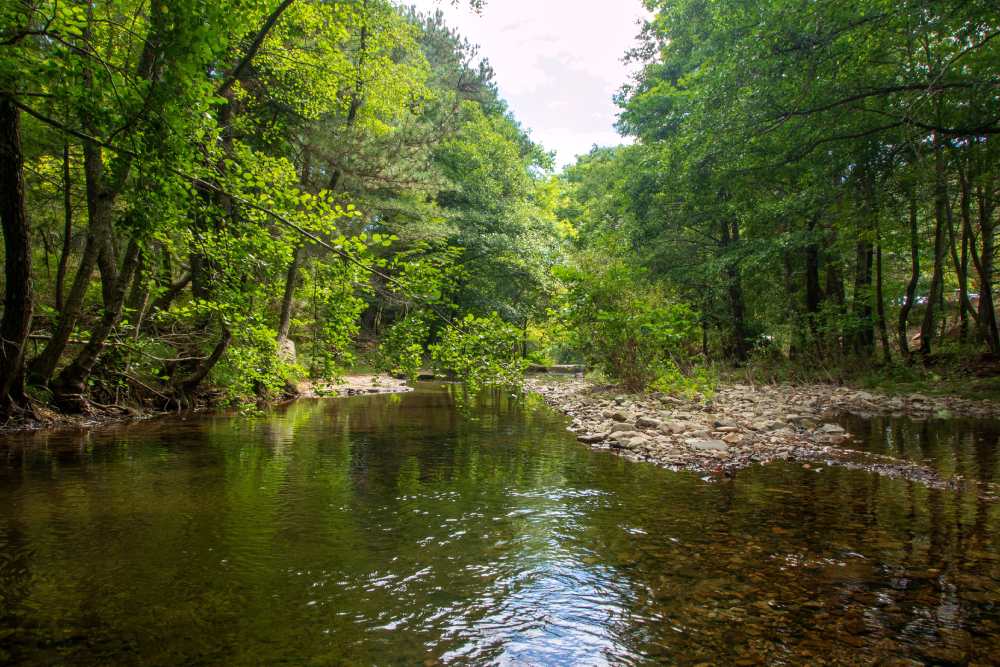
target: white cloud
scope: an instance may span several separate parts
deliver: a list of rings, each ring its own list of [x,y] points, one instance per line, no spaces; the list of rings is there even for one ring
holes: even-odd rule
[[[545,148],[557,152],[557,164],[561,166],[573,161],[575,155],[589,151],[593,144],[604,145],[622,143],[613,128],[617,110],[611,97],[630,76],[630,70],[621,60],[634,43],[639,30],[638,20],[646,15],[639,0],[490,0],[480,15],[475,14],[461,1],[456,7],[448,0],[410,0],[406,2],[424,11],[442,10],[448,22],[472,42],[481,45],[481,53],[493,66],[500,91],[519,120]]]

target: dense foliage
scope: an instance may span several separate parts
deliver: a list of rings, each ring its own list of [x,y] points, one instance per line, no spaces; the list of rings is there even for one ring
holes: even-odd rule
[[[567,288],[561,299],[560,315],[563,319],[572,349],[578,350],[589,364],[613,378],[620,379],[627,388],[637,392],[651,386],[669,391],[675,388],[671,380],[693,369],[692,361],[697,351],[697,319],[689,307],[668,295],[661,286],[650,283],[642,273],[620,260],[609,262],[596,260],[581,262],[579,267],[561,269],[558,274]]]
[[[942,351],[1000,354],[994,291],[1000,188],[996,137],[1000,124],[1000,16],[996,3],[983,0],[821,0],[809,3],[786,0],[646,0],[652,16],[631,59],[642,67],[635,80],[620,91],[620,130],[636,139],[634,145],[594,150],[566,171],[564,216],[576,226],[577,255],[616,259],[638,270],[635,285],[651,281],[665,289],[665,302],[687,304],[699,317],[707,357],[735,362],[784,360],[806,368],[922,360],[932,364]]]
[[[19,417],[43,400],[75,412],[103,402],[185,406],[211,386],[232,400],[275,397],[306,377],[327,379],[360,362],[412,378],[429,365],[477,385],[514,383],[524,361],[583,361],[632,389],[708,391],[714,363],[781,362],[808,368],[921,360],[931,365],[942,350],[1000,355],[994,288],[1000,192],[996,140],[1000,124],[1000,14],[989,0],[645,0],[651,14],[631,59],[641,70],[620,92],[620,130],[635,140],[617,148],[596,148],[556,177],[551,156],[529,138],[498,95],[489,65],[442,21],[384,0],[102,1],[88,4],[17,0],[0,6],[0,208],[4,237],[4,306],[0,332],[0,412]]]
[[[276,396],[305,376],[328,379],[357,361],[386,330],[390,349],[416,321],[422,340],[402,346],[391,369],[411,375],[429,359],[428,345],[440,339],[443,350],[494,311],[521,328],[540,311],[524,305],[543,292],[559,235],[554,223],[550,156],[528,138],[497,94],[488,65],[436,15],[427,17],[384,0],[303,0],[192,2],[105,0],[89,4],[18,0],[0,8],[0,170],[6,273],[0,396],[7,416],[32,411],[30,396],[76,412],[96,403],[188,404],[206,386],[221,387],[231,399]]]

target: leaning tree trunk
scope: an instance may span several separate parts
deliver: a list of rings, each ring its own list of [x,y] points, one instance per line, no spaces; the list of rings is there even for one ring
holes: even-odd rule
[[[73,361],[59,373],[53,384],[54,400],[61,408],[72,411],[81,411],[87,408],[87,403],[84,393],[85,385],[105,347],[108,338],[120,320],[127,290],[137,267],[140,254],[140,244],[134,238],[129,241],[121,269],[106,277],[104,282],[111,282],[111,287],[108,291],[103,315],[91,332],[89,339]],[[111,254],[111,247],[107,246],[107,253]],[[111,257],[105,261],[113,262],[115,258]]]
[[[33,311],[33,294],[31,276],[31,250],[29,229],[24,200],[23,158],[20,133],[20,112],[8,95],[0,95],[0,216],[4,238],[5,258],[4,265],[5,281],[4,310],[0,326],[0,414],[7,417],[30,409],[24,390],[24,360],[25,348],[30,331]]]
[[[220,338],[210,355],[195,367],[192,372],[182,378],[175,378],[170,385],[171,398],[180,409],[190,407],[194,393],[211,371],[222,358],[231,343],[233,336],[231,329],[223,321]]]
[[[35,384],[44,385],[49,382],[68,343],[75,329],[96,263],[98,252],[98,245],[91,229],[88,233],[81,261],[51,337],[41,353],[32,360],[28,367],[29,380]]]

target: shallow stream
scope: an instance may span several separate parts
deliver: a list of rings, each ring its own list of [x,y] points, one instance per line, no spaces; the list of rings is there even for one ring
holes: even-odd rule
[[[741,471],[733,480],[710,480],[632,462],[582,446],[565,429],[567,422],[536,399],[493,394],[468,399],[457,388],[424,385],[411,394],[300,401],[260,417],[206,416],[166,419],[85,433],[39,433],[0,440],[0,663],[81,665],[338,664],[801,664],[991,663],[1000,652],[1000,519],[997,505],[972,491],[937,490],[860,471],[785,463]],[[990,422],[845,420],[859,436],[852,445],[928,463],[946,474],[998,482],[1000,428]]]

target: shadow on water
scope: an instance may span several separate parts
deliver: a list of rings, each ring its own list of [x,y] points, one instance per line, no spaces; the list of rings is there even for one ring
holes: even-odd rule
[[[996,506],[971,493],[937,490],[860,471],[778,465],[747,470],[730,482],[712,483],[587,449],[565,431],[566,422],[535,399],[496,394],[468,397],[455,388],[427,385],[410,394],[298,402],[262,417],[206,416],[158,421],[84,434],[51,433],[20,436],[0,442],[0,661],[28,664],[619,664],[716,662],[726,664],[877,663],[906,658],[927,664],[990,662],[1000,649],[1000,534]],[[930,462],[944,472],[993,480],[997,462],[995,425],[952,422],[920,424],[870,421],[849,424],[873,450]]]

